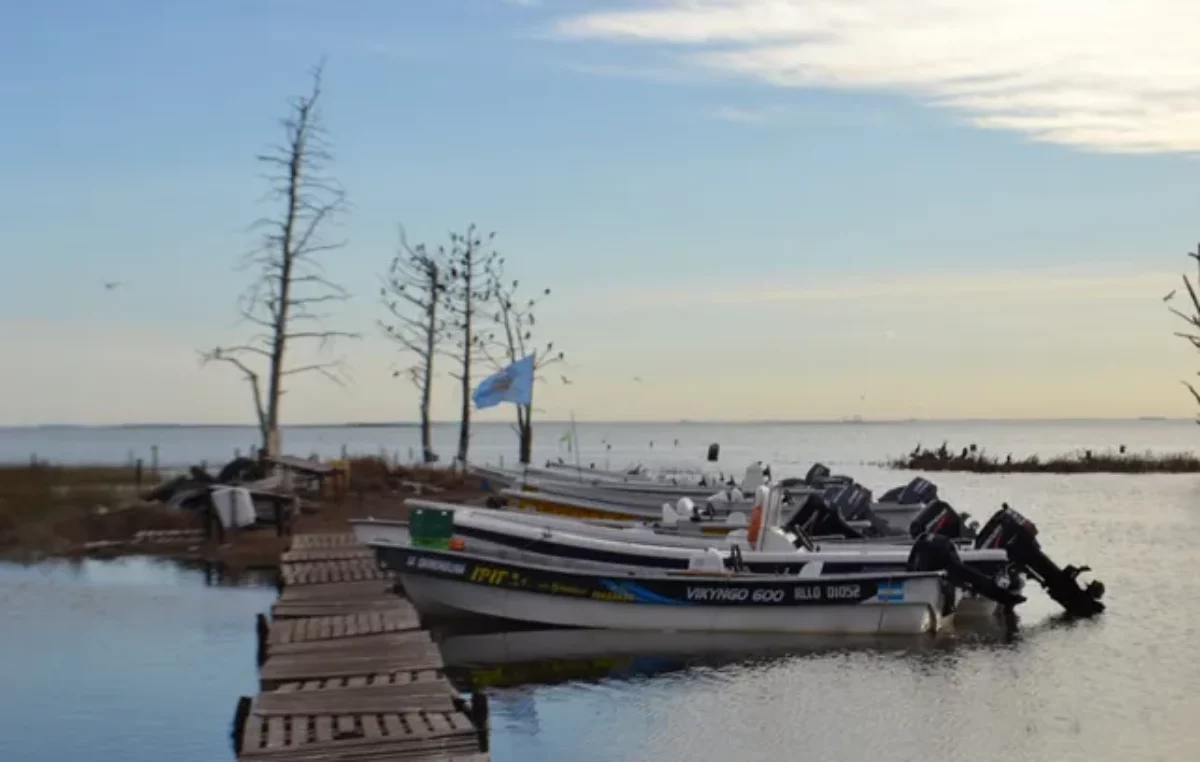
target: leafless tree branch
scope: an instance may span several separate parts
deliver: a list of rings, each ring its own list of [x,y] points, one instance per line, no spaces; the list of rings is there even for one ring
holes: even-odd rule
[[[441,310],[445,305],[449,281],[449,267],[440,252],[430,253],[423,244],[411,246],[402,225],[399,229],[399,248],[382,280],[379,298],[394,322],[380,321],[380,326],[386,336],[398,344],[404,353],[415,358],[405,371],[420,394],[420,406],[423,460],[427,463],[437,461],[437,456],[432,447],[431,406],[435,359],[446,336]]]
[[[316,340],[322,349],[336,338],[358,338],[360,334],[320,327],[322,317],[311,310],[314,305],[345,301],[350,294],[324,276],[319,256],[342,248],[346,242],[326,240],[325,233],[347,209],[346,195],[338,183],[325,172],[334,157],[320,115],[323,67],[322,63],[313,69],[310,92],[291,100],[287,116],[280,121],[285,140],[255,158],[267,170],[263,174],[270,186],[263,199],[280,207],[274,215],[260,217],[249,228],[261,234],[259,247],[242,258],[241,267],[258,271],[240,298],[238,310],[243,321],[260,329],[244,344],[219,349],[203,354],[208,362],[219,360],[236,366],[252,383],[265,449],[273,446],[271,433],[278,430],[284,377],[316,372],[341,385],[340,361],[288,367],[287,351],[294,341]],[[264,400],[259,373],[245,362],[250,356],[265,361],[267,386]],[[318,324],[320,329],[293,330],[292,325],[300,320]]]

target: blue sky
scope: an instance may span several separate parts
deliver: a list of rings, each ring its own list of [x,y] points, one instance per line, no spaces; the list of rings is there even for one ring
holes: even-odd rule
[[[334,167],[354,207],[342,226],[350,245],[325,264],[355,295],[336,323],[365,337],[342,345],[352,382],[340,389],[315,378],[296,381],[284,410],[288,421],[391,420],[415,416],[415,394],[390,374],[406,362],[378,337],[376,286],[403,222],[411,238],[435,243],[470,221],[495,231],[514,277],[555,290],[538,323],[568,354],[572,385],[540,384],[537,400],[545,415],[603,419],[1190,415],[1191,405],[1178,380],[1193,375],[1193,357],[1159,298],[1176,285],[1196,240],[1200,69],[1185,25],[1167,0],[1135,4],[939,2],[710,0],[695,2],[251,0],[47,2],[10,7],[0,28],[0,202],[7,213],[0,229],[0,337],[8,392],[0,402],[0,422],[237,421],[250,418],[247,388],[229,368],[198,368],[195,350],[239,337],[234,303],[248,276],[234,267],[254,241],[246,226],[267,212],[254,156],[275,141],[288,96],[305,91],[309,67],[326,56],[324,117],[338,155]],[[438,417],[452,418],[457,392],[442,378],[434,402]]]

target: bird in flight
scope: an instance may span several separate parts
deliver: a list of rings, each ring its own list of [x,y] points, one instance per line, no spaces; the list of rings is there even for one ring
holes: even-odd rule
[[[560,375],[561,380],[564,385],[569,385],[573,383],[573,382],[564,375]]]
[[[115,281],[108,281],[103,284],[105,289],[109,291],[115,290],[119,286],[123,285],[123,282]]]
[[[1161,299],[1165,302],[1171,300],[1176,293],[1177,289],[1174,289]]]
[[[642,382],[642,378],[638,377],[639,376],[634,376],[633,379],[633,381],[640,383]]]

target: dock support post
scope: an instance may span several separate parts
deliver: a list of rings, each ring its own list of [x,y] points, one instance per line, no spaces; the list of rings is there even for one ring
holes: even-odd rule
[[[235,755],[240,757],[242,750],[245,724],[249,717],[252,701],[251,697],[241,696],[238,700],[231,734],[233,741]]]
[[[256,631],[257,641],[256,656],[257,664],[261,667],[266,661],[269,632],[269,625],[267,619],[264,614],[260,613],[256,615]]]
[[[471,709],[470,718],[476,729],[481,751],[486,753],[489,749],[488,714],[488,699],[484,692],[477,690],[472,692],[471,699]]]

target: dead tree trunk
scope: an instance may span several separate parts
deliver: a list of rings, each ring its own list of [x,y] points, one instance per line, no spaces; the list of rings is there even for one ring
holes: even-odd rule
[[[393,260],[380,292],[384,304],[395,320],[394,324],[380,323],[386,335],[417,358],[407,371],[420,396],[422,458],[424,463],[436,462],[438,458],[432,447],[431,407],[435,357],[438,353],[440,340],[445,332],[439,311],[446,290],[444,261],[446,253],[441,248],[436,255],[428,252],[423,244],[410,248],[401,230],[401,250]]]
[[[286,136],[281,146],[257,158],[268,170],[272,199],[283,202],[278,216],[260,219],[254,226],[264,231],[261,245],[247,260],[259,273],[241,300],[242,318],[260,330],[245,343],[202,352],[202,362],[223,361],[236,366],[251,384],[265,451],[277,455],[281,400],[286,376],[315,372],[341,383],[335,371],[340,361],[316,361],[292,367],[286,365],[288,350],[294,340],[316,339],[323,347],[336,337],[358,337],[353,333],[327,329],[317,306],[348,299],[347,291],[324,277],[318,255],[344,246],[344,242],[331,242],[323,238],[323,228],[345,209],[345,194],[324,171],[332,157],[319,114],[322,70],[319,66],[313,72],[311,92],[292,101],[290,113],[282,122]],[[247,363],[254,356],[267,365],[266,400],[261,395],[260,374]]]
[[[449,258],[451,286],[448,290],[447,311],[453,320],[447,330],[453,341],[452,355],[457,362],[458,370],[450,375],[460,383],[461,403],[459,433],[456,460],[464,469],[468,461],[470,440],[473,373],[476,361],[486,358],[486,341],[490,338],[478,333],[477,316],[491,298],[492,279],[488,276],[497,266],[498,258],[494,252],[485,252],[484,245],[492,240],[494,233],[482,238],[472,223],[464,234],[452,233]]]

